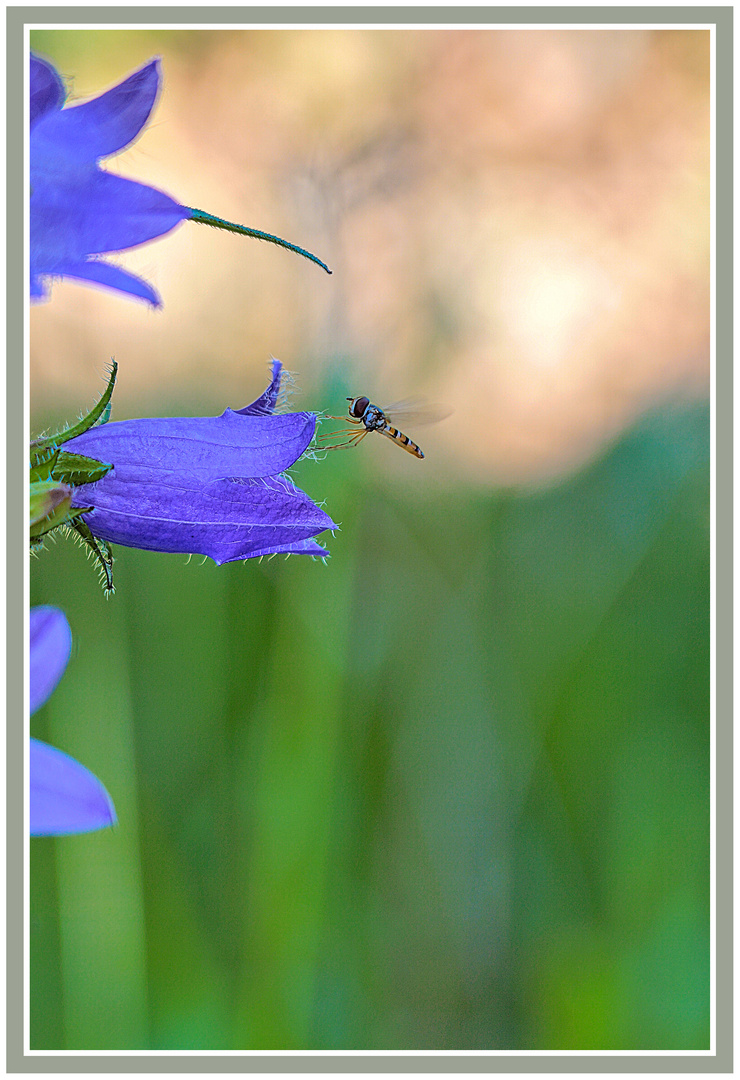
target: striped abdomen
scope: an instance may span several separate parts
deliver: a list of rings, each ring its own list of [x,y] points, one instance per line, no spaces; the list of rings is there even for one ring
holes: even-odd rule
[[[375,429],[394,441],[408,452],[419,458],[424,458],[424,455],[419,446],[390,424],[386,423],[384,427]]]

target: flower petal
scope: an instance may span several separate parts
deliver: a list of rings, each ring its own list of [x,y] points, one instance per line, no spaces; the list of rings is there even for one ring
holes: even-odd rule
[[[219,417],[140,419],[110,423],[93,428],[68,442],[64,449],[115,464],[113,471],[95,485],[85,485],[81,498],[97,500],[104,491],[116,491],[118,496],[125,497],[127,487],[129,500],[133,485],[178,484],[184,478],[199,485],[220,479],[268,476],[283,472],[301,456],[313,438],[316,416],[311,413],[293,413],[270,416],[246,415],[228,409]],[[92,503],[75,501],[74,505],[83,506]]]
[[[85,161],[92,162],[121,151],[135,139],[145,124],[157,100],[160,80],[160,61],[155,58],[109,91],[83,103],[48,115],[43,124],[43,137],[47,144],[54,143],[65,156]],[[35,135],[41,135],[40,129]]]
[[[86,832],[110,826],[116,823],[115,809],[106,789],[92,773],[70,756],[36,739],[30,739],[30,833],[35,836],[72,834]]]
[[[124,178],[96,170],[77,177],[70,183],[68,177],[50,181],[47,177],[31,176],[33,191],[30,201],[31,227],[31,266],[33,274],[58,272],[59,260],[81,260],[90,255],[128,249],[156,238],[168,232],[187,217],[187,211],[163,192]]]
[[[117,467],[102,480],[79,489],[76,495],[79,506],[94,504],[95,510],[83,516],[94,535],[109,542],[150,550],[208,555],[218,564],[277,551],[304,550],[293,546],[335,526],[331,518],[287,478],[274,476],[215,480],[204,485],[184,473],[171,474],[167,484],[114,484]]]
[[[49,288],[44,276],[70,276],[142,298],[159,307],[161,302],[154,289],[137,277],[90,260],[91,256],[133,248],[167,233],[193,213],[161,191],[101,170],[97,162],[134,142],[156,103],[160,82],[159,61],[155,59],[108,92],[82,104],[62,109],[64,87],[53,67],[35,56],[31,58],[31,108],[34,121],[30,142],[30,289],[32,299],[44,298]]]
[[[36,300],[47,299],[49,295],[49,288],[43,283],[39,277],[32,274],[30,278],[30,289],[29,293],[31,300]]]
[[[30,62],[30,124],[31,130],[39,120],[48,113],[62,109],[66,94],[64,85],[54,66],[31,53]]]
[[[270,415],[274,413],[279,395],[282,375],[282,362],[272,357],[272,368],[273,372],[271,382],[262,395],[252,403],[240,410],[235,411],[242,415]]]
[[[328,550],[312,538],[300,541],[296,541],[282,546],[252,551],[249,556],[251,558],[267,555],[278,554],[300,554],[314,556],[324,558],[329,556]]]
[[[147,282],[135,275],[115,265],[99,259],[92,259],[76,263],[71,261],[63,261],[52,276],[57,275],[96,284],[141,298],[158,308],[162,306],[161,297]],[[31,298],[42,299],[48,298],[48,290],[37,276],[31,280]]]
[[[65,615],[60,609],[50,606],[37,606],[30,610],[30,709],[31,715],[45,703],[57,685],[65,670],[71,653],[72,641],[71,630]]]

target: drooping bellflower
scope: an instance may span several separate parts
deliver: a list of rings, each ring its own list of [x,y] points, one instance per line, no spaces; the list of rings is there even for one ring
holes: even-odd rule
[[[331,518],[284,474],[306,452],[315,432],[316,416],[309,412],[274,414],[282,373],[282,364],[274,359],[272,382],[256,402],[238,411],[228,410],[216,417],[142,419],[94,425],[64,441],[48,479],[74,485],[70,508],[76,523],[106,550],[109,543],[156,551],[207,555],[218,564],[282,552],[325,556],[328,552],[313,538],[324,530],[337,528]],[[78,462],[86,462],[95,470],[87,483]],[[96,550],[107,578],[106,587],[111,588],[109,568]],[[115,367],[105,396],[111,396]],[[53,518],[51,529],[60,523]]]
[[[99,161],[125,149],[139,136],[154,107],[160,87],[160,64],[156,58],[106,93],[80,104],[65,108],[66,92],[61,78],[51,63],[31,54],[30,63],[30,296],[37,300],[48,296],[48,279],[61,276],[96,284],[161,305],[157,292],[143,279],[99,257],[103,254],[126,250],[161,236],[186,219],[275,243],[309,258],[330,273],[327,266],[309,252],[268,233],[227,222],[204,211],[182,206],[163,192],[102,170]]]
[[[110,796],[98,779],[75,759],[48,744],[32,738],[30,742],[30,832],[33,836],[74,834],[97,830],[115,824],[116,816]],[[41,606],[30,609],[30,709],[31,715],[46,702],[64,673],[70,656],[72,640],[70,627],[61,609],[49,606]]]

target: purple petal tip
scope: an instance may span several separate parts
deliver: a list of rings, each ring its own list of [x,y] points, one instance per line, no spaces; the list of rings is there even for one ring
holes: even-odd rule
[[[115,825],[117,820],[112,800],[101,782],[86,768],[73,758],[59,750],[35,739],[30,739],[30,834],[36,836],[69,835],[97,830]]]
[[[49,606],[37,606],[30,611],[30,710],[32,714],[46,702],[64,673],[71,653],[72,641],[71,631],[65,615],[60,609]]]

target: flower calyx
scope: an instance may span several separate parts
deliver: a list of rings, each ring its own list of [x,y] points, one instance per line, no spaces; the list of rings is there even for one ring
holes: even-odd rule
[[[100,571],[105,592],[113,591],[112,573],[113,555],[108,543],[94,538],[81,516],[90,508],[72,506],[74,488],[100,480],[113,468],[112,464],[62,449],[63,444],[94,427],[106,423],[110,416],[112,395],[117,375],[117,363],[112,360],[109,378],[104,392],[88,414],[59,433],[32,440],[30,447],[30,541],[32,550],[43,546],[44,537],[55,529],[63,527],[75,534],[93,554]]]

